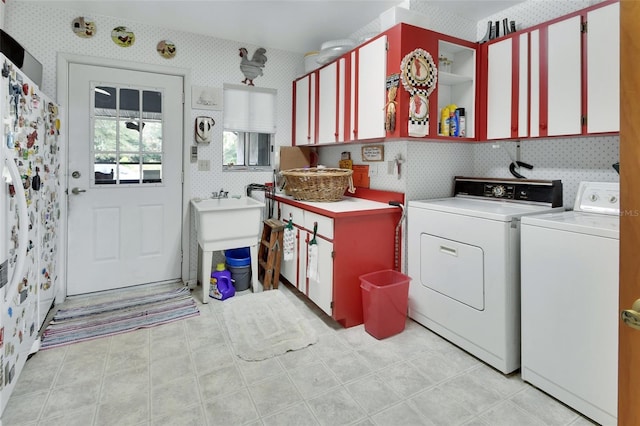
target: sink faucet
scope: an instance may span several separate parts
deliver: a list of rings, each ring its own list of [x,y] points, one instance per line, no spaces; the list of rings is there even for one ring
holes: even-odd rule
[[[228,198],[228,192],[225,192],[222,188],[218,193],[214,192],[212,194],[212,198],[217,199],[224,198]]]

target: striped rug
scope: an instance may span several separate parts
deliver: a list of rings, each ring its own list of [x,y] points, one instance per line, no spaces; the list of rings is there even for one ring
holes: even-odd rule
[[[57,310],[42,336],[41,346],[42,350],[132,331],[143,328],[151,327],[199,315],[199,311],[188,287],[183,287],[170,291],[74,308]]]

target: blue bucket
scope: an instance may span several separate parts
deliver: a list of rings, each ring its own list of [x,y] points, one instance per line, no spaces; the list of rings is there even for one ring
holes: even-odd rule
[[[227,265],[234,267],[238,267],[247,266],[251,264],[250,251],[249,247],[226,250],[224,251]]]

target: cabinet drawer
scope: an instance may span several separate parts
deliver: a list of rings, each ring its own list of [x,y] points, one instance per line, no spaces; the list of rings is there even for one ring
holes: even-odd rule
[[[330,240],[334,239],[333,238],[333,219],[328,217],[307,211],[304,211],[304,227],[312,232],[314,227],[314,223],[317,222],[318,226],[318,234]]]
[[[291,216],[293,220],[293,225],[304,226],[304,211],[298,207],[294,207],[288,204],[280,203],[280,210],[281,216],[280,220],[287,223]]]

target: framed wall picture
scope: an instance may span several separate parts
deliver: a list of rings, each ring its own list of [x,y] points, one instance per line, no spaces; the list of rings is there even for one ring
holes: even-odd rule
[[[362,161],[374,162],[375,161],[384,161],[384,145],[366,145],[362,147]]]
[[[192,109],[222,110],[223,106],[223,93],[221,88],[217,88],[201,86],[192,86]]]

